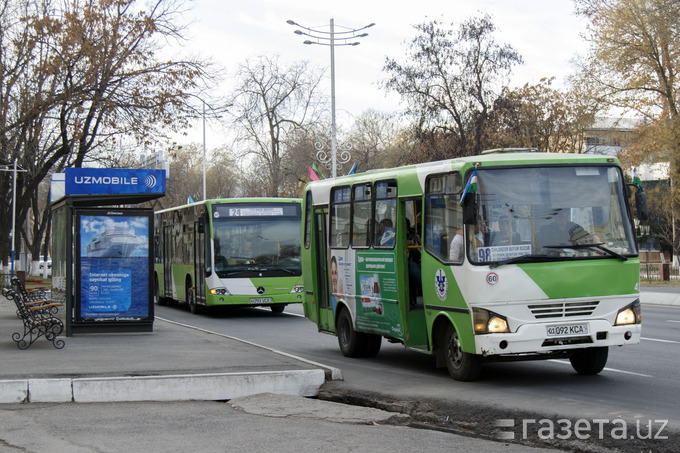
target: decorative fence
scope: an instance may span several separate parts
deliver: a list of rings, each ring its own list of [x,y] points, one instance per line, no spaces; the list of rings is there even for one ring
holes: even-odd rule
[[[662,263],[640,262],[640,279],[645,280],[660,281],[664,280],[671,281],[680,281],[680,268],[671,265],[666,263]]]

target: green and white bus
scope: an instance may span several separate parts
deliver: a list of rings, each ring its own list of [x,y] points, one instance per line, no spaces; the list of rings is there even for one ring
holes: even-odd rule
[[[606,365],[609,347],[640,342],[639,261],[630,199],[632,185],[641,219],[646,217],[646,201],[640,185],[626,184],[618,159],[605,156],[539,153],[532,150],[505,149],[484,151],[483,155],[382,170],[308,183],[303,200],[304,221],[302,259],[305,291],[304,312],[323,332],[336,335],[343,355],[353,357],[378,355],[382,339],[403,344],[406,348],[436,356],[436,366],[447,367],[453,378],[464,381],[478,379],[484,362],[567,357],[578,374],[598,374]]]
[[[301,214],[301,200],[280,198],[240,198],[207,200],[156,212],[154,225],[155,297],[159,306],[175,300],[188,304],[192,313],[197,313],[201,308],[219,306],[269,306],[274,313],[281,313],[287,304],[302,302],[303,289],[302,284],[300,248]]]

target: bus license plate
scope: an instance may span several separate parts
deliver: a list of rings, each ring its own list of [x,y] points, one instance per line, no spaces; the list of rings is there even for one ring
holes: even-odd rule
[[[561,325],[547,326],[547,336],[566,336],[587,335],[589,331],[588,324],[569,324],[567,325]]]
[[[250,300],[250,304],[270,304],[273,302],[271,298],[251,298]]]

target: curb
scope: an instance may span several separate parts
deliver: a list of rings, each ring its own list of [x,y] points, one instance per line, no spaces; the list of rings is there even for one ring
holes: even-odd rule
[[[318,395],[320,387],[325,381],[324,369],[310,370],[185,375],[126,377],[36,379],[0,380],[0,403],[58,402],[119,402],[142,401],[180,401],[195,400],[220,401],[263,393],[269,393],[313,397]]]
[[[640,293],[640,302],[643,304],[653,305],[676,306],[680,306],[680,294],[673,293],[669,292],[663,292],[645,291]]]

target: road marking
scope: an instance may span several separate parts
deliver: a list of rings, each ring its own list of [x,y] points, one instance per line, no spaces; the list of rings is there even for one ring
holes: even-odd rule
[[[671,340],[658,339],[642,337],[640,338],[643,340],[653,341],[667,343],[680,344],[680,342]]]
[[[654,376],[650,375],[644,374],[628,371],[605,367],[604,370],[626,374],[628,374],[643,377],[647,377],[651,378]],[[555,359],[548,359],[548,361],[565,364],[570,365],[571,365],[569,361],[565,360]]]
[[[337,368],[317,362],[279,350],[271,348],[243,339],[212,331],[195,326],[156,316],[155,319],[163,321],[172,324],[192,329],[206,333],[234,340],[270,351],[277,354],[281,355],[322,368],[329,371],[331,380],[344,380],[341,370]]]
[[[667,322],[676,323],[680,323],[680,320],[667,320]]]

